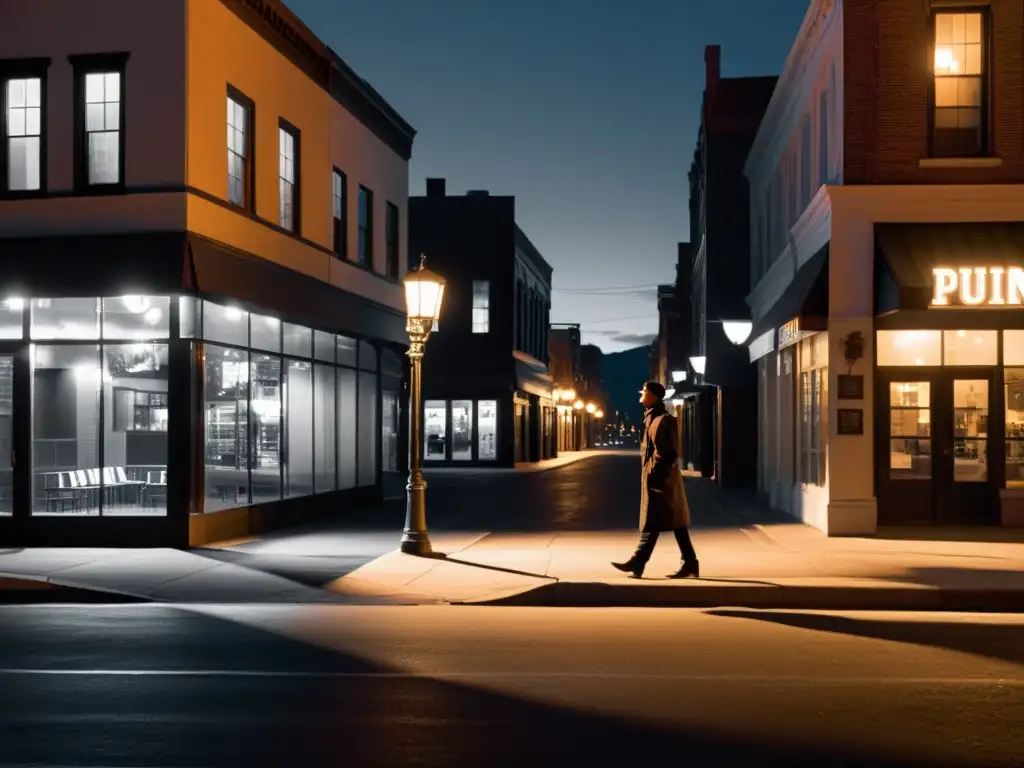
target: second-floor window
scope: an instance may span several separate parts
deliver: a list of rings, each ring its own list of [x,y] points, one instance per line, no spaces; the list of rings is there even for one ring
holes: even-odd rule
[[[358,212],[358,260],[360,264],[372,265],[373,261],[373,193],[367,188],[359,186]]]
[[[122,182],[121,173],[123,148],[121,119],[122,115],[122,80],[120,72],[92,72],[85,75],[85,130],[87,173],[87,182],[90,186],[118,184]]]
[[[252,103],[239,93],[229,89],[227,100],[228,200],[233,204],[246,209],[252,209]]]
[[[4,80],[2,95],[5,107],[3,160],[6,167],[5,189],[10,192],[21,192],[38,191],[42,186],[42,156],[43,134],[42,77],[17,77]]]
[[[332,177],[333,225],[333,249],[335,254],[342,258],[347,258],[347,222],[348,218],[347,211],[347,176],[342,172],[334,168]]]
[[[985,110],[987,83],[986,60],[987,56],[986,33],[982,11],[971,11],[958,13],[941,12],[935,14],[933,115],[931,145],[934,156],[975,156],[983,154],[987,151]]]
[[[387,202],[386,207],[386,252],[385,275],[390,278],[397,279],[399,263],[399,214],[397,206]]]
[[[484,334],[489,333],[489,281],[479,280],[474,280],[473,284],[472,325],[472,332],[476,334]]]
[[[279,197],[280,203],[279,220],[280,226],[289,231],[298,233],[299,229],[299,201],[298,197],[299,159],[299,131],[282,120],[279,129]]]

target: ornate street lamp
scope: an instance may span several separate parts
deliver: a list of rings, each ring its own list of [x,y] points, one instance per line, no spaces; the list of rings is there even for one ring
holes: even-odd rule
[[[408,554],[429,555],[432,551],[426,525],[426,485],[422,473],[422,421],[421,365],[427,341],[434,323],[438,320],[445,292],[445,279],[425,267],[425,255],[421,255],[420,269],[408,273],[404,280],[407,320],[406,330],[410,337],[410,346],[407,353],[411,361],[410,401],[412,432],[410,443],[410,471],[407,489],[407,511],[404,531],[401,541],[401,551]]]

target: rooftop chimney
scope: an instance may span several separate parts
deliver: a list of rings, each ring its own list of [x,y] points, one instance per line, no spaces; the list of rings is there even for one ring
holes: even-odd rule
[[[442,198],[446,196],[446,180],[443,178],[428,178],[426,182],[427,198],[433,198],[440,197]]]
[[[721,75],[721,45],[708,45],[705,49],[706,79],[706,89],[710,91],[719,80]]]

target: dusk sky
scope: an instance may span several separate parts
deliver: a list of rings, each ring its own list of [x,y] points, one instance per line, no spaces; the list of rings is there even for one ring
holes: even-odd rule
[[[584,339],[610,353],[651,341],[657,330],[655,284],[673,281],[677,242],[688,240],[687,175],[695,145],[704,80],[703,46],[721,43],[724,76],[779,74],[807,7],[805,0],[427,0],[286,0],[287,4],[417,129],[410,175],[410,195],[424,194],[426,177],[446,177],[450,195],[476,189],[517,196],[517,221],[555,270],[552,321],[581,323]]]

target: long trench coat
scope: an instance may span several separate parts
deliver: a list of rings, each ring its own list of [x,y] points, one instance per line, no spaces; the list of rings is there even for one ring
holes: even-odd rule
[[[677,420],[661,403],[646,411],[644,422],[644,429],[641,443],[642,473],[642,490],[640,510],[640,531],[668,531],[690,526],[690,513],[680,470],[677,448]]]

